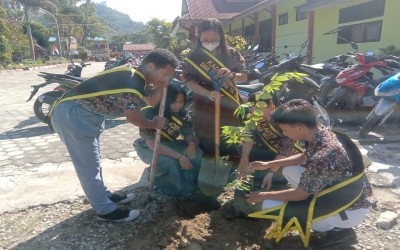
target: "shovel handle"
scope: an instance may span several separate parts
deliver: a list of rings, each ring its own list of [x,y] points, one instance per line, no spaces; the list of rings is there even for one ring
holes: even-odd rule
[[[150,193],[152,192],[155,175],[156,167],[157,167],[158,155],[159,148],[161,135],[161,129],[157,129],[156,132],[155,144],[154,145],[152,161],[151,166],[150,178],[149,183]],[[166,103],[167,87],[164,87],[159,110],[159,116],[162,117],[164,116],[165,104]]]
[[[220,100],[218,97],[215,101],[215,156],[216,166],[218,165],[218,161],[220,156]],[[226,77],[224,76],[220,77],[219,80],[220,81],[216,80],[216,77],[218,73],[218,71],[211,71],[209,75],[210,75],[210,80],[216,92],[220,93],[221,88],[225,82],[226,81]]]
[[[215,103],[215,158],[217,164],[220,156],[220,99],[218,98],[216,98]]]

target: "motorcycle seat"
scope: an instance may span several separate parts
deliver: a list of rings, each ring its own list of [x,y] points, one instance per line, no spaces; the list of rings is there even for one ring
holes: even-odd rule
[[[239,85],[237,86],[238,90],[240,90],[245,91],[249,93],[252,93],[263,90],[264,84],[260,83],[255,83],[257,84],[245,85]]]
[[[81,82],[85,80],[86,80],[86,78],[76,77],[65,74],[59,74],[44,72],[40,72],[39,76],[41,76],[45,78],[53,77],[54,78],[60,78],[67,79],[75,81]]]

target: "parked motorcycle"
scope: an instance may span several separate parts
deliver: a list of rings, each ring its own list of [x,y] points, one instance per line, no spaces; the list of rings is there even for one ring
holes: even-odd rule
[[[71,64],[69,64],[65,73],[63,74],[76,77],[81,77],[81,75],[83,68],[89,65],[92,65],[89,63],[87,63],[83,61],[79,63],[75,62],[74,63],[71,59]]]
[[[46,92],[37,97],[34,103],[33,108],[35,116],[42,122],[48,123],[47,118],[48,113],[53,103],[67,91],[71,89],[86,79],[74,76],[67,74],[68,73],[74,72],[74,67],[71,68],[66,70],[66,74],[57,74],[42,72],[38,74],[40,77],[44,78],[45,82],[41,84],[37,85],[32,85],[33,90],[32,90],[27,102],[31,100],[36,94],[40,89],[50,84],[57,83],[58,85],[51,91]]]
[[[375,107],[369,114],[359,133],[361,137],[366,137],[372,129],[378,125],[381,125],[385,123],[389,117],[393,115],[395,111],[399,109],[400,105],[400,72],[380,84],[376,87],[374,92],[376,97],[380,97],[378,103]]]
[[[355,43],[351,43],[352,48],[357,51],[352,55],[358,63],[347,68],[340,72],[336,77],[336,81],[339,85],[332,95],[332,99],[327,102],[327,107],[331,112],[331,114],[335,113],[338,117],[339,122],[343,122],[346,118],[341,116],[337,111],[347,110],[354,111],[372,107],[376,104],[377,98],[373,95],[373,91],[378,84],[389,77],[391,72],[393,72],[392,68],[388,67],[387,63],[378,59],[371,54],[364,54],[358,51],[358,47]],[[374,68],[378,70],[385,76],[383,78],[376,80],[374,79],[374,75],[370,70]],[[354,122],[358,122],[358,119],[352,115],[349,121]]]

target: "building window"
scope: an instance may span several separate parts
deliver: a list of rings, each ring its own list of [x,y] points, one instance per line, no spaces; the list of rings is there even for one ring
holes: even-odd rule
[[[340,9],[339,14],[339,24],[344,23],[358,21],[372,18],[379,17],[384,15],[385,4],[385,0],[374,0],[361,4],[360,4],[346,8]]]
[[[382,21],[375,21],[373,22],[363,23],[359,24],[344,26],[340,27],[339,30],[337,40],[337,44],[344,44],[350,42],[360,43],[369,42],[377,42],[381,40]]]
[[[284,14],[279,15],[279,25],[289,24],[288,23],[288,13],[284,13]]]
[[[304,12],[297,11],[296,14],[296,21],[300,21],[308,18],[308,11],[302,11]]]

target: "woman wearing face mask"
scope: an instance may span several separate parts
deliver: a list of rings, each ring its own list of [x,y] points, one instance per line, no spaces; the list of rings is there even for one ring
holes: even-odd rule
[[[182,87],[174,83],[170,83],[168,87],[164,117],[166,125],[161,132],[161,143],[159,146],[159,155],[155,175],[154,185],[164,194],[174,196],[185,196],[197,186],[197,179],[201,162],[202,153],[201,149],[197,147],[193,133],[191,124],[191,120],[184,108],[186,101],[186,95]],[[153,129],[140,128],[140,133],[141,139],[147,143],[142,145],[142,160],[146,162],[151,162],[155,140],[156,131]],[[158,115],[159,110],[159,106],[154,107],[148,106],[142,109],[143,116],[150,119]]]
[[[221,22],[216,19],[207,19],[200,22],[198,29],[197,44],[185,60],[183,67],[183,73],[186,83],[195,92],[194,101],[194,129],[199,146],[203,149],[204,154],[208,156],[213,156],[215,147],[214,136],[214,103],[216,99],[220,99],[221,106],[220,126],[240,126],[240,119],[234,115],[234,111],[241,103],[238,93],[236,82],[243,82],[247,80],[247,75],[245,72],[245,63],[244,59],[238,51],[231,47],[227,46],[223,29]],[[217,71],[219,76],[226,78],[226,82],[222,87],[220,93],[216,91],[210,81],[210,72]],[[230,146],[222,140],[220,146],[221,155],[239,155],[238,151],[234,146]]]

